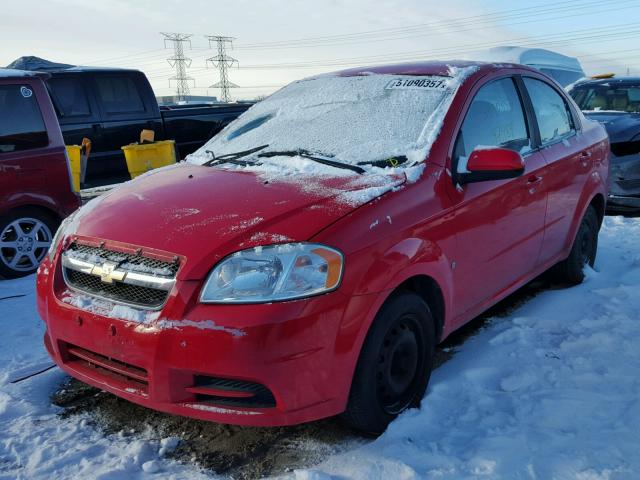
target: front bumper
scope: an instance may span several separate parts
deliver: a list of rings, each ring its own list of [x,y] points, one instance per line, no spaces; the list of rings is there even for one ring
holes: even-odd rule
[[[177,283],[169,300],[161,312],[140,312],[139,318],[123,307],[96,309],[86,302],[80,307],[62,281],[61,274],[45,261],[38,276],[38,309],[47,326],[45,344],[54,361],[70,375],[84,382],[141,405],[164,412],[223,423],[260,426],[292,425],[338,414],[345,408],[358,351],[354,346],[370,303],[367,297],[347,298],[338,291],[305,300],[261,305],[190,305],[190,299],[196,298],[201,282],[183,281]],[[248,393],[253,388],[262,388],[259,402],[252,402]],[[348,329],[342,324],[343,314],[349,311]],[[207,391],[207,379],[214,379],[217,383]]]

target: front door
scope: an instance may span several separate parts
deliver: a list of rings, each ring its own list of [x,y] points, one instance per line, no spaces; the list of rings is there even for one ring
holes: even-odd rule
[[[510,76],[489,82],[480,88],[469,106],[456,140],[452,161],[455,172],[464,172],[468,156],[475,148],[489,146],[513,149],[521,153],[525,163],[525,172],[517,178],[477,182],[453,187],[451,191],[455,206],[455,222],[458,230],[454,272],[454,317],[467,316],[470,311],[478,311],[533,270],[537,265],[543,238],[547,197],[545,186],[545,160],[540,152],[532,150],[533,138],[516,84]]]

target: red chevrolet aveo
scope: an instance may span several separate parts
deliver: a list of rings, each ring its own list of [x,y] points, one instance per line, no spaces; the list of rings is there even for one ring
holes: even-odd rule
[[[398,413],[420,404],[428,383],[435,346],[457,328],[552,266],[560,279],[573,284],[583,280],[583,267],[594,262],[605,204],[609,145],[604,129],[583,116],[560,87],[543,74],[522,66],[456,62],[430,62],[348,70],[294,82],[256,105],[180,164],[151,172],[89,203],[62,225],[38,274],[38,310],[48,326],[44,344],[59,366],[75,378],[139,404],[166,412],[224,423],[267,426],[296,424],[339,414],[359,430],[380,433]]]

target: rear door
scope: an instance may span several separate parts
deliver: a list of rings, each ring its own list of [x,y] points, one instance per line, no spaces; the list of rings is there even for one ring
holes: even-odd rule
[[[540,78],[525,76],[523,82],[531,102],[540,132],[541,151],[548,165],[545,177],[548,201],[546,224],[540,259],[543,264],[558,256],[571,239],[568,238],[575,212],[593,163],[592,156],[594,152],[590,149],[584,149],[584,142],[577,122],[565,97],[556,87]]]
[[[137,72],[99,72],[91,76],[92,86],[101,116],[101,129],[100,144],[97,149],[92,150],[92,168],[91,172],[95,180],[99,180],[101,184],[121,181],[128,178],[127,168],[121,147],[139,141],[140,133],[143,129],[150,129],[156,131],[156,138],[160,139],[162,134],[158,108],[149,86],[142,73]]]
[[[43,116],[38,103],[38,96],[33,87],[28,81],[21,82],[17,79],[16,83],[0,83],[0,212],[5,209],[3,199],[8,202],[15,196],[45,192],[47,181],[47,170],[50,165],[52,153],[62,154],[60,145],[51,144]],[[65,158],[60,154],[58,159]]]
[[[467,110],[453,149],[452,162],[454,172],[464,172],[467,158],[476,147],[491,146],[511,149],[521,153],[525,163],[525,172],[517,178],[470,183],[451,190],[455,205],[455,222],[458,229],[454,276],[456,315],[463,315],[467,312],[480,310],[507,289],[532,272],[536,268],[543,237],[547,196],[544,185],[546,180],[544,176],[545,161],[540,152],[534,149],[535,141],[529,115],[513,78],[505,77],[485,83],[476,93]]]

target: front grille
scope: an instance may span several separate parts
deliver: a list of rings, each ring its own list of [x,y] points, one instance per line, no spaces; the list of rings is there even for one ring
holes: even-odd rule
[[[111,284],[104,283],[98,276],[85,273],[69,269],[65,269],[65,277],[68,285],[83,292],[112,300],[126,303],[148,308],[156,308],[162,306],[165,302],[169,293],[168,291],[124,283],[115,281]]]
[[[219,378],[200,375],[196,375],[194,379],[194,386],[186,389],[196,395],[196,402],[228,406],[256,408],[271,408],[276,406],[276,401],[271,391],[263,385],[257,383],[244,381]]]
[[[65,253],[73,258],[96,264],[101,264],[105,262],[110,262],[118,264],[122,269],[139,273],[150,273],[158,276],[169,277],[174,277],[178,269],[178,263],[159,260],[135,254],[123,253],[96,247],[80,244],[74,242]]]
[[[171,261],[161,260],[142,255],[140,251],[136,253],[124,253],[108,249],[81,244],[74,242],[62,255],[63,274],[65,281],[69,287],[90,295],[129,305],[146,309],[159,309],[164,305],[174,284],[179,265],[177,260]]]
[[[148,375],[145,369],[102,355],[71,344],[63,343],[62,350],[65,363],[69,364],[75,368],[92,377],[99,376],[106,380],[107,382],[119,384],[120,387],[131,388],[135,391],[146,395],[148,388]]]

